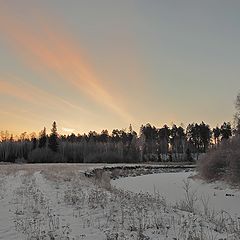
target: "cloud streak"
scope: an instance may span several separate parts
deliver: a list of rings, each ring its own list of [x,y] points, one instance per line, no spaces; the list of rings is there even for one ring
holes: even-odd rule
[[[73,109],[74,110],[80,111],[82,113],[88,113],[89,115],[89,111],[82,107],[71,102],[70,101],[52,94],[33,85],[19,78],[20,77],[12,76],[9,75],[3,78],[0,78],[0,93],[8,95],[24,101],[29,102],[36,105],[36,106],[41,105],[46,106],[46,102],[45,104],[46,98],[48,102],[48,106],[52,106],[58,108],[62,108],[62,106]]]
[[[102,82],[98,79],[91,66],[87,62],[84,56],[77,46],[79,45],[67,38],[68,34],[62,29],[58,29],[48,18],[47,22],[44,14],[44,19],[38,18],[36,27],[39,31],[34,30],[30,24],[24,24],[18,21],[13,16],[9,11],[0,11],[0,24],[1,32],[5,33],[7,39],[18,53],[20,53],[29,66],[49,76],[48,72],[51,72],[67,83],[71,85],[81,93],[85,95],[99,104],[103,105],[122,118],[126,122],[134,121],[132,117],[123,107],[116,103],[117,99],[104,88]],[[12,85],[11,87],[14,91],[14,94],[21,98],[25,98],[25,96],[20,95]],[[8,93],[6,81],[5,83],[1,83],[4,87],[5,91]],[[61,100],[72,107],[78,108],[67,101]],[[29,100],[28,97],[24,100]]]

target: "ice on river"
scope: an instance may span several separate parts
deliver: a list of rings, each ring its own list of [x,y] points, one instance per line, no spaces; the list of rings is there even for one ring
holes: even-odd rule
[[[169,203],[174,204],[185,198],[185,193],[184,189],[185,183],[183,182],[189,181],[190,187],[190,192],[195,192],[198,199],[198,204],[200,208],[202,204],[202,200],[206,200],[209,199],[209,207],[214,210],[218,212],[222,210],[226,211],[232,215],[236,214],[240,217],[240,190],[232,189],[228,186],[222,182],[206,183],[200,179],[190,178],[196,174],[195,172],[178,172],[174,173],[163,173],[147,175],[132,177],[120,178],[111,182],[112,186],[137,193],[140,192],[147,192],[153,194],[156,192],[160,193]]]

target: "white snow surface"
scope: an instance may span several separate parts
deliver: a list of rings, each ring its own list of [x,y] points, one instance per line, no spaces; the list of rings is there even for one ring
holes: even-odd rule
[[[202,199],[209,200],[209,207],[217,212],[224,210],[232,215],[236,215],[240,218],[240,190],[231,188],[226,184],[220,181],[211,183],[207,183],[202,180],[192,177],[196,175],[196,172],[183,172],[153,174],[141,176],[133,177],[120,178],[116,180],[112,180],[111,183],[113,186],[129,191],[136,192],[134,193],[143,192],[153,194],[157,192],[166,199],[167,202],[173,205],[180,200],[185,198],[184,182],[188,181],[190,185],[190,191],[195,193],[198,200],[198,206],[200,209],[201,205]]]
[[[191,173],[165,173],[139,177],[119,179],[111,182],[119,188],[124,188],[132,192],[110,188],[108,175],[103,175],[102,179],[87,179],[82,172],[95,168],[101,168],[108,165],[66,164],[46,164],[26,165],[0,165],[0,240],[80,240],[84,239],[91,240],[150,240],[173,239],[182,240],[191,239],[218,240],[222,239],[235,240],[240,240],[240,220],[236,216],[230,217],[226,214],[216,215],[214,219],[210,216],[205,216],[168,205],[159,194],[163,194],[171,202],[180,200],[184,196],[181,192],[181,180],[186,179]],[[198,186],[198,190],[209,188],[208,193],[215,194],[215,198],[223,199],[224,192],[236,194],[229,198],[231,205],[229,209],[235,214],[239,214],[235,199],[239,201],[239,192],[232,190],[219,190],[210,185],[197,181],[190,180],[194,187]],[[152,194],[143,194],[138,191],[150,191]]]

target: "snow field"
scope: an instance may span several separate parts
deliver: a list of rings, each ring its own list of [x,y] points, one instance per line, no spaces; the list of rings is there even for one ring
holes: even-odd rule
[[[67,239],[72,240],[80,239],[105,240],[115,240],[165,239],[178,240],[193,239],[191,240],[225,239],[234,240],[239,239],[240,226],[236,223],[234,219],[223,214],[221,218],[212,219],[208,216],[203,216],[194,212],[184,211],[169,205],[164,197],[156,191],[155,194],[143,193],[135,193],[111,187],[109,183],[110,180],[105,173],[103,179],[87,179],[82,173],[87,167],[83,170],[80,166],[66,166],[62,165],[58,165],[44,166],[38,165],[15,167],[13,171],[9,169],[1,171],[0,190],[3,196],[0,203],[0,239],[9,240],[15,239],[22,240],[26,239],[37,240],[51,240],[56,239],[63,240]],[[231,226],[227,225],[230,218],[233,221]],[[222,226],[220,230],[218,226]]]

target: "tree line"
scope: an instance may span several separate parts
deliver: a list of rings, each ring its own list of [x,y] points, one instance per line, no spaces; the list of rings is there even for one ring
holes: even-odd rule
[[[174,124],[170,127],[165,125],[161,128],[157,128],[149,123],[141,126],[139,135],[134,131],[130,125],[128,130],[124,129],[114,129],[111,134],[107,130],[103,130],[100,134],[94,131],[82,135],[78,134],[62,135],[58,134],[56,121],[52,126],[51,133],[48,135],[45,128],[37,135],[33,133],[29,135],[25,132],[18,137],[14,137],[7,132],[0,131],[0,161],[9,162],[45,163],[52,162],[87,163],[105,162],[112,163],[124,162],[129,163],[152,161],[192,161],[198,159],[199,155],[205,153],[211,148],[230,138],[235,132],[230,123],[225,121],[222,125],[211,129],[209,125],[203,122],[189,124],[184,130],[183,126],[178,126]]]

